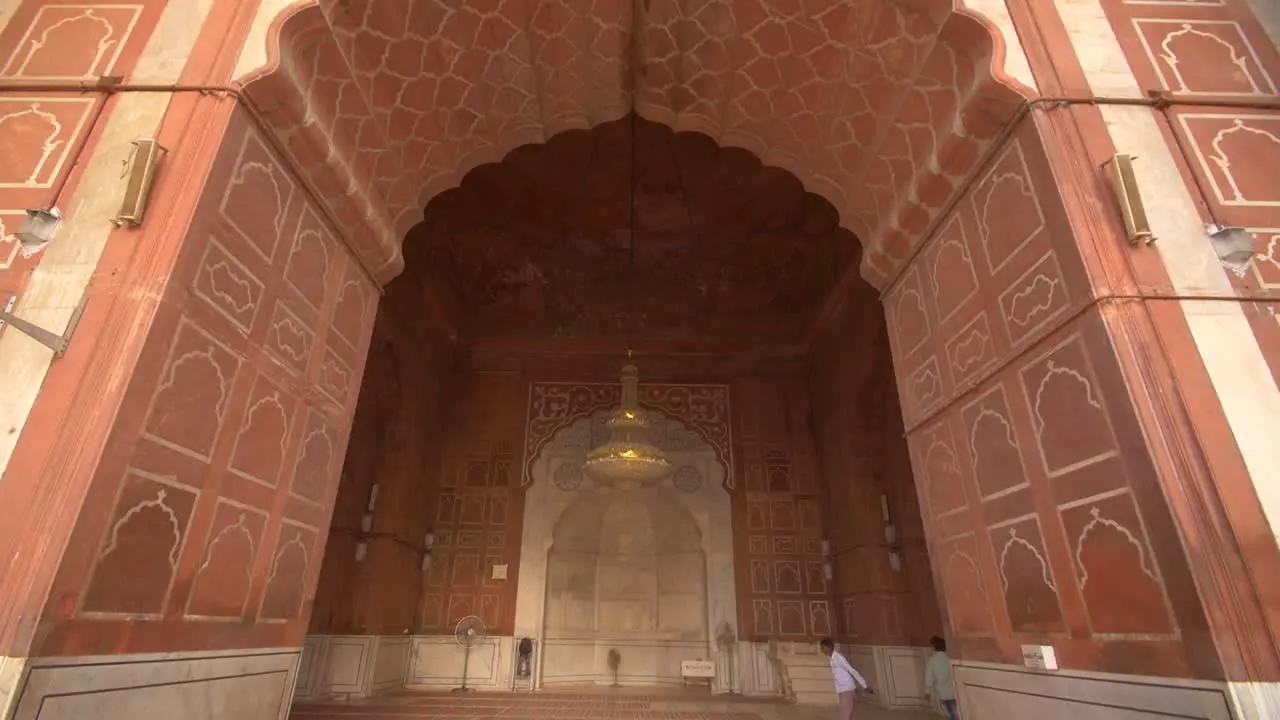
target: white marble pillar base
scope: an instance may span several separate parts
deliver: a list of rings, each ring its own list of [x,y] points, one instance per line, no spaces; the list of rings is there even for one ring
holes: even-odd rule
[[[182,718],[186,720],[285,720],[289,714],[300,653],[298,647],[206,653],[177,653],[99,656],[41,659],[0,658],[0,718],[7,720],[135,720],[142,718]]]

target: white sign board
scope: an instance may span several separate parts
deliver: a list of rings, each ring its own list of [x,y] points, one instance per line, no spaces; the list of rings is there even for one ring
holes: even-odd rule
[[[703,660],[686,660],[681,662],[681,673],[684,678],[714,678],[716,675],[714,662]]]
[[[491,579],[496,580],[506,580],[508,577],[508,564],[495,564],[492,566]]]
[[[1046,670],[1058,670],[1058,665],[1055,651],[1052,646],[1032,645],[1021,646],[1024,665],[1028,668]]]

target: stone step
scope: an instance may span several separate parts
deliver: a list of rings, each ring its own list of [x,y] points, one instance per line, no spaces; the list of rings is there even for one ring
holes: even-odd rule
[[[797,704],[827,706],[835,705],[838,701],[834,688],[829,662],[826,656],[818,654],[789,654],[779,654],[779,659],[786,670],[792,693]]]
[[[804,692],[821,692],[834,693],[834,683],[830,675],[824,677],[816,678],[791,678],[793,691],[797,693]]]
[[[815,691],[794,691],[795,699],[796,704],[802,705],[821,706],[833,706],[838,704],[838,698],[832,688],[826,690],[821,692]]]

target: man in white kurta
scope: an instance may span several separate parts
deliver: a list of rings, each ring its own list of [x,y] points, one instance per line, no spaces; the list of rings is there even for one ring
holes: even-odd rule
[[[831,670],[838,698],[838,709],[837,720],[855,720],[855,697],[860,688],[865,690],[868,686],[865,680],[840,652],[836,651],[833,639],[829,638],[823,638],[820,643],[821,651],[829,657]]]

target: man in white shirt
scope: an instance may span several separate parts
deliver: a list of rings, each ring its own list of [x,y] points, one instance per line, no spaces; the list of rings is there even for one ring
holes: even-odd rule
[[[837,720],[855,720],[855,696],[859,689],[866,689],[868,685],[862,676],[857,672],[840,652],[836,651],[833,639],[828,637],[820,640],[820,647],[823,653],[829,657],[830,665],[838,698],[838,711]]]
[[[946,651],[946,644],[943,638],[935,636],[930,641],[935,651],[926,663],[925,684],[926,696],[939,701],[947,713],[949,720],[959,720],[959,715],[956,697],[956,692],[951,670],[949,657]]]

